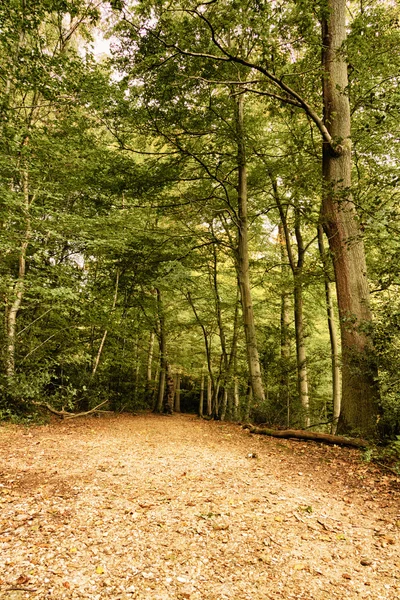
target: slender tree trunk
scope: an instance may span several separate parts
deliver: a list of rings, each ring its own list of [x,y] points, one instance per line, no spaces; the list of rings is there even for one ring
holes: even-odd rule
[[[100,360],[106,339],[108,332],[107,328],[102,337],[95,361],[93,366],[92,373],[92,378],[95,376]],[[116,275],[116,279],[115,288],[111,310],[111,313],[113,313],[115,309],[118,295],[119,279],[119,271],[117,268]]]
[[[139,336],[139,332],[136,333],[135,355],[134,378],[134,393],[133,398],[135,403],[138,397],[139,384],[140,366],[140,362],[139,347],[140,343]]]
[[[323,143],[323,197],[322,208],[323,226],[329,240],[335,273],[342,345],[342,405],[337,432],[346,433],[357,431],[363,435],[373,435],[376,430],[379,397],[376,360],[370,332],[372,319],[371,313],[364,246],[351,193],[351,119],[348,92],[347,62],[343,47],[346,40],[346,0],[327,0],[327,9],[322,24],[322,49],[324,122],[333,139],[333,146]]]
[[[217,380],[212,399],[212,414],[214,419],[218,420],[220,417],[219,395],[220,391],[220,380]]]
[[[294,308],[295,324],[296,342],[297,358],[298,380],[298,388],[300,400],[304,412],[303,419],[303,423],[306,428],[310,425],[309,406],[308,376],[307,369],[307,358],[304,337],[303,302],[303,289],[301,277],[301,274],[296,273],[294,284]]]
[[[214,244],[212,245],[213,255],[213,261],[212,280],[214,291],[215,305],[221,348],[223,363],[224,375],[228,370],[228,360],[226,338],[225,331],[222,318],[221,303],[219,292],[218,277],[218,262],[216,245]],[[214,236],[214,232],[212,231],[212,232]]]
[[[247,424],[250,418],[250,413],[252,405],[253,394],[253,390],[250,380],[247,388],[246,401],[244,408],[244,412],[243,417],[244,415],[244,420]]]
[[[155,382],[152,390],[151,399],[153,406],[155,406],[157,401],[159,391],[160,371],[160,358],[161,357],[157,356],[156,368],[154,376],[154,382]]]
[[[245,335],[248,365],[254,400],[257,403],[265,404],[265,393],[262,378],[257,342],[253,308],[251,294],[248,240],[248,207],[246,161],[244,130],[244,97],[241,93],[235,101],[237,145],[238,149],[238,248],[237,265]]]
[[[166,341],[165,322],[162,301],[161,291],[157,288],[156,290],[157,298],[157,304],[159,324],[158,330],[159,332],[159,349],[160,353],[159,370],[159,379],[157,400],[154,411],[160,413],[163,408],[166,378],[167,365],[166,350]]]
[[[207,413],[209,417],[213,414],[212,405],[213,396],[215,396],[216,390],[215,380],[213,374],[211,360],[211,353],[210,344],[206,329],[201,319],[193,302],[190,292],[187,292],[186,296],[195,316],[196,320],[202,329],[205,348],[206,353],[206,357],[208,372],[208,377],[209,385],[211,385],[211,407],[210,412]]]
[[[200,392],[199,405],[199,409],[198,413],[201,418],[203,417],[204,409],[204,381],[205,377],[203,371],[201,375]]]
[[[163,412],[166,414],[173,414],[174,403],[175,391],[175,386],[174,377],[170,367],[167,361],[165,366],[166,380],[166,387],[163,405]]]
[[[148,388],[150,387],[152,379],[152,362],[153,358],[154,346],[155,335],[154,331],[150,331],[148,352],[147,367],[147,384]]]
[[[152,387],[153,389],[152,380],[152,371],[154,351],[155,331],[150,331],[147,357],[146,374],[145,392],[144,394],[146,398],[150,397],[152,393]]]
[[[224,422],[226,414],[227,409],[228,399],[228,389],[225,387],[223,390],[222,400],[220,410],[220,420]]]
[[[157,394],[156,404],[153,412],[161,413],[162,411],[164,397],[165,389],[166,376],[165,365],[160,355],[160,363],[159,376]]]
[[[234,381],[234,387],[233,408],[233,420],[237,420],[239,415],[239,400],[240,402],[239,393],[239,384],[237,376],[235,374]]]
[[[298,392],[303,411],[303,424],[306,428],[310,425],[307,362],[306,349],[304,339],[303,296],[303,271],[305,250],[302,236],[299,209],[295,205],[295,233],[297,245],[297,262],[295,259],[291,241],[286,212],[283,208],[279,195],[276,180],[271,177],[275,198],[281,219],[286,245],[287,254],[290,266],[293,274],[294,284],[294,317],[295,323],[296,345],[298,384]]]
[[[181,412],[180,399],[180,392],[181,374],[178,372],[176,375],[175,395],[174,404],[174,411],[179,413]]]
[[[286,260],[287,258],[285,250],[285,236],[282,222],[279,222],[278,239],[280,249],[281,261],[281,273],[282,277],[281,302],[280,331],[280,345],[281,363],[280,386],[279,396],[282,406],[286,404],[287,414],[287,426],[290,427],[290,403],[289,364],[291,351],[289,330],[290,324],[290,311],[289,294],[286,289],[286,272],[287,268]]]
[[[211,375],[208,375],[207,380],[207,416],[211,416],[212,414],[212,380],[210,376]]]
[[[341,408],[340,377],[339,346],[336,329],[333,304],[332,283],[329,277],[329,273],[328,258],[324,247],[323,232],[322,225],[318,225],[318,241],[320,254],[324,272],[324,282],[327,314],[331,351],[332,377],[332,395],[333,417],[331,428],[331,434],[336,434],[337,426]]]
[[[218,390],[221,385],[224,389],[228,384],[230,367],[227,350],[226,336],[222,317],[221,302],[219,293],[218,276],[218,261],[216,245],[214,243],[212,247],[213,253],[212,283],[214,291],[215,305],[221,348],[221,358],[220,373],[218,379],[218,384],[215,386],[213,403],[214,407],[214,417],[217,419],[223,417],[220,409],[223,410],[223,401],[220,408],[219,406]],[[215,235],[212,227],[212,234]]]
[[[28,172],[25,169],[22,174],[22,180],[24,200],[25,226],[24,238],[20,250],[18,262],[18,277],[14,285],[12,293],[12,302],[7,314],[7,342],[6,369],[7,379],[10,384],[13,379],[15,374],[16,327],[17,323],[17,318],[21,305],[25,288],[26,264],[26,259],[27,249],[30,243],[31,231],[29,188]]]

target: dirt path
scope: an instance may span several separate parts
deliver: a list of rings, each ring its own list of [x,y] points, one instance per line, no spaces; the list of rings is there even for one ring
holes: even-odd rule
[[[252,436],[234,425],[202,421],[192,416],[168,417],[146,415],[77,420],[32,428],[0,427],[0,598],[111,599],[169,600],[187,598],[193,600],[252,599],[398,599],[400,595],[399,536],[400,532],[399,481],[361,462],[357,451]]]

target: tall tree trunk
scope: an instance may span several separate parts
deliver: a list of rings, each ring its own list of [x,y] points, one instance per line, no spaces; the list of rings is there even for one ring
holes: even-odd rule
[[[239,385],[238,378],[235,373],[234,381],[233,402],[233,414],[232,416],[233,420],[237,420],[239,416],[239,404],[240,400],[239,395]]]
[[[245,335],[248,365],[253,396],[255,403],[265,404],[265,393],[262,378],[258,351],[250,282],[249,265],[248,232],[248,202],[244,122],[244,95],[240,94],[235,100],[236,133],[237,138],[238,188],[238,244],[237,265]]]
[[[211,416],[212,414],[212,380],[209,374],[208,373],[207,382],[207,416]]]
[[[152,398],[148,398],[155,407],[157,400],[159,391],[160,369],[160,358],[161,357],[157,356],[156,361],[156,368],[154,376],[154,382],[155,382],[152,390],[151,397]]]
[[[135,404],[138,397],[140,373],[140,352],[139,354],[140,344],[139,333],[137,330],[136,336],[135,353],[134,376],[134,391],[133,398]]]
[[[149,388],[151,384],[152,378],[152,362],[153,358],[154,346],[155,335],[154,331],[150,331],[149,342],[148,352],[147,365],[147,373],[146,377],[147,383],[147,387]]]
[[[158,327],[159,349],[160,354],[159,369],[159,376],[157,400],[154,408],[154,412],[161,413],[163,408],[167,367],[166,348],[166,340],[165,323],[161,292],[158,287],[156,290],[157,299],[158,321],[159,319]]]
[[[303,301],[303,289],[301,273],[296,273],[294,280],[294,307],[295,325],[296,341],[297,359],[298,381],[298,386],[299,396],[303,411],[303,424],[306,428],[310,426],[309,405],[308,375],[307,368],[307,358],[304,337]]]
[[[214,409],[214,417],[217,419],[222,418],[220,409],[223,410],[223,401],[220,408],[219,404],[218,394],[219,386],[225,388],[228,383],[229,377],[229,364],[225,331],[222,317],[221,302],[219,293],[218,276],[218,261],[216,243],[212,244],[213,258],[213,265],[211,278],[214,291],[215,308],[217,319],[219,334],[221,349],[221,358],[220,371],[218,379],[218,384],[215,386],[213,403]],[[211,225],[212,234],[214,235],[213,227]]]
[[[10,384],[13,379],[15,374],[16,327],[17,323],[17,318],[21,305],[25,288],[26,264],[26,257],[31,235],[30,203],[29,196],[29,185],[28,174],[25,169],[22,174],[22,183],[24,200],[25,226],[24,238],[20,249],[18,261],[18,277],[13,287],[12,294],[12,302],[10,308],[8,309],[6,321],[7,331],[6,364],[6,369],[7,379]]]
[[[289,332],[290,320],[290,315],[289,294],[286,288],[286,281],[285,273],[287,269],[285,246],[285,236],[282,222],[280,222],[278,228],[278,240],[280,249],[281,267],[282,282],[281,297],[280,332],[280,347],[281,363],[280,386],[279,394],[281,405],[286,405],[287,419],[287,427],[290,427],[290,398],[289,365],[291,349]]]
[[[341,405],[339,347],[337,336],[333,305],[332,284],[330,280],[329,273],[328,257],[324,248],[323,231],[321,223],[318,227],[318,242],[324,274],[324,281],[326,304],[327,316],[331,350],[332,378],[332,395],[333,417],[331,428],[331,434],[336,434],[338,421],[340,414]]]
[[[147,399],[152,393],[152,370],[154,351],[155,332],[150,330],[147,358],[146,373],[145,396]]]
[[[181,413],[180,398],[180,392],[181,374],[178,372],[176,375],[175,395],[174,402],[174,411],[179,413],[180,411]]]
[[[222,400],[220,410],[220,420],[224,422],[226,414],[227,409],[228,399],[228,389],[225,387],[223,390]]]
[[[212,415],[214,419],[218,420],[220,417],[219,395],[220,389],[220,382],[219,378],[216,382],[215,388],[213,392],[212,399]]]
[[[253,389],[250,381],[249,381],[247,389],[245,405],[244,407],[243,414],[244,421],[247,423],[249,421],[252,404],[253,394]]]
[[[370,332],[372,319],[370,305],[364,245],[360,232],[351,193],[351,122],[348,90],[347,64],[344,49],[346,38],[346,0],[327,0],[327,8],[322,23],[322,50],[324,123],[333,139],[333,145],[323,143],[323,195],[322,208],[323,226],[328,238],[334,266],[340,322],[342,347],[342,405],[337,432],[346,433],[357,431],[363,435],[373,435],[376,429],[379,393],[377,383],[377,366]]]
[[[191,296],[191,293],[188,291],[186,296],[190,305],[192,309],[196,320],[202,329],[205,348],[206,353],[206,357],[208,372],[208,377],[209,387],[211,384],[211,407],[210,412],[207,412],[208,416],[211,416],[212,412],[213,399],[215,405],[215,399],[213,398],[216,393],[216,386],[214,377],[212,369],[211,356],[211,351],[209,338],[207,334],[207,331],[198,313]]]
[[[106,339],[108,332],[107,328],[103,334],[93,367],[92,372],[92,378],[95,376],[100,360]],[[118,295],[119,279],[119,271],[117,268],[116,275],[116,279],[115,288],[112,305],[111,309],[111,313],[113,313],[115,309]]]
[[[303,273],[305,249],[301,231],[300,215],[298,207],[295,205],[295,234],[297,245],[297,262],[295,259],[291,241],[286,212],[283,207],[278,191],[277,183],[275,179],[271,177],[275,200],[279,211],[285,238],[287,254],[290,266],[293,274],[294,284],[294,312],[296,343],[296,348],[299,398],[302,406],[303,414],[303,426],[307,427],[310,425],[307,359],[304,337],[303,300]]]
[[[175,386],[174,377],[169,364],[166,361],[165,367],[166,387],[163,405],[163,412],[166,414],[172,414],[174,406]]]
[[[200,390],[199,405],[199,409],[198,411],[199,417],[203,417],[204,411],[204,381],[205,379],[204,374],[202,371],[201,376]]]

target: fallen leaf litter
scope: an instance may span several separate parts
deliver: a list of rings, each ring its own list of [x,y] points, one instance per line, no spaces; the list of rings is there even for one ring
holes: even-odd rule
[[[280,599],[331,600],[358,599],[397,600],[400,596],[400,577],[398,481],[359,461],[359,451],[251,436],[232,424],[201,421],[193,416],[175,415],[172,419],[148,414],[83,419],[27,429],[13,426],[0,427],[0,597],[6,599],[116,599],[163,600],[187,598],[194,600],[253,600]]]

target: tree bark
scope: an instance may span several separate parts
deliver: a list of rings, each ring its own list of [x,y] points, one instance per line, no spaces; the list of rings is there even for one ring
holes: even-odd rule
[[[154,331],[150,331],[148,352],[147,367],[147,387],[149,388],[151,384],[152,378],[152,362],[153,358],[154,346],[155,335]]]
[[[96,357],[93,367],[92,372],[92,378],[95,376],[100,360],[106,339],[108,332],[107,328],[104,332]],[[118,295],[119,279],[119,271],[117,268],[116,275],[116,279],[115,288],[111,310],[111,313],[113,313],[115,309],[116,304]]]
[[[207,416],[211,416],[212,414],[212,380],[209,374],[208,373],[207,382]]]
[[[139,332],[137,331],[136,335],[135,352],[134,381],[134,390],[133,399],[135,405],[139,395],[140,368],[141,364],[140,357],[140,343]]]
[[[199,405],[199,409],[198,411],[199,417],[203,417],[204,411],[204,381],[205,379],[204,374],[202,371],[201,377],[200,390]]]
[[[337,430],[342,433],[357,431],[366,436],[375,435],[377,421],[379,393],[377,383],[377,366],[370,332],[372,323],[364,246],[351,193],[351,123],[349,99],[347,93],[348,83],[346,59],[343,46],[346,40],[346,0],[327,0],[327,12],[322,21],[322,50],[324,123],[333,140],[332,144],[323,143],[323,191],[322,212],[323,226],[329,240],[335,273],[342,345],[342,407]]]
[[[247,184],[246,157],[244,131],[244,97],[241,93],[235,100],[235,109],[237,142],[238,184],[238,242],[237,265],[245,335],[248,365],[254,401],[258,404],[265,404],[265,393],[262,378],[257,342],[251,291],[249,268],[248,229],[248,205]]]
[[[228,390],[225,386],[222,391],[223,392],[221,405],[220,410],[220,420],[223,421],[225,420],[227,408],[228,400]]]
[[[239,406],[240,402],[239,391],[239,383],[237,377],[235,373],[234,380],[233,402],[233,420],[237,420],[239,415]]]
[[[368,443],[366,440],[353,438],[352,439],[341,436],[326,434],[315,432],[309,432],[302,430],[274,430],[254,427],[250,425],[244,425],[243,427],[252,433],[287,439],[292,438],[320,442],[330,444],[360,448],[368,447]]]
[[[158,315],[159,324],[158,328],[159,346],[160,355],[159,380],[156,404],[154,408],[154,412],[161,413],[163,407],[165,387],[167,366],[166,351],[166,340],[165,323],[161,292],[158,287],[156,290]]]
[[[205,348],[207,365],[208,371],[208,377],[211,384],[211,392],[215,391],[215,383],[213,374],[212,370],[211,357],[210,342],[208,336],[207,331],[199,315],[192,299],[191,293],[188,290],[186,296],[191,307],[193,311],[195,318],[202,330]]]
[[[245,405],[243,411],[243,416],[245,421],[248,422],[248,421],[250,417],[250,413],[252,404],[253,394],[253,389],[250,381],[249,380],[247,388]]]
[[[298,392],[300,401],[303,411],[303,425],[307,428],[310,424],[307,361],[306,349],[304,339],[303,296],[303,273],[305,249],[302,236],[299,210],[297,206],[294,207],[295,213],[295,233],[297,245],[297,262],[295,259],[291,241],[286,212],[283,208],[278,192],[277,181],[271,176],[275,200],[279,211],[286,244],[287,255],[293,275],[294,285],[293,289],[294,297],[294,312],[296,343],[297,366],[298,380]]]
[[[324,274],[324,281],[326,305],[331,351],[332,377],[332,396],[333,418],[331,429],[331,434],[336,434],[338,421],[340,414],[341,405],[340,380],[339,344],[338,343],[333,305],[332,282],[330,281],[329,272],[328,257],[324,248],[323,231],[321,223],[318,227],[318,243]]]
[[[17,323],[17,318],[21,305],[25,288],[26,264],[26,256],[31,236],[30,202],[29,197],[29,185],[28,174],[25,169],[22,174],[22,182],[24,201],[24,210],[26,222],[24,237],[20,250],[18,262],[18,277],[13,287],[12,295],[13,300],[7,314],[6,324],[7,330],[6,365],[6,369],[7,379],[10,384],[13,379],[15,374],[16,327]]]
[[[286,246],[285,237],[282,222],[280,222],[278,228],[278,239],[280,250],[282,283],[281,296],[280,334],[280,346],[281,364],[280,385],[279,396],[282,405],[286,405],[287,421],[287,426],[290,427],[290,398],[289,365],[291,350],[289,331],[290,321],[290,317],[289,294],[286,289],[285,280],[285,271],[287,270],[285,246]]]
[[[178,372],[176,375],[175,398],[174,396],[174,411],[179,413],[180,411],[181,413],[180,398],[180,392],[181,374]]]
[[[228,384],[230,375],[230,362],[228,358],[225,330],[222,318],[221,302],[219,293],[218,276],[218,261],[216,244],[212,244],[213,258],[212,278],[211,276],[214,293],[215,305],[221,348],[221,358],[220,373],[218,379],[218,384],[215,386],[213,403],[214,407],[214,415],[216,419],[220,418],[222,421],[225,417],[226,405],[224,406],[224,398],[220,407],[218,396],[219,386],[221,386],[224,390]],[[211,227],[212,233],[214,237],[213,227]]]
[[[163,412],[166,414],[173,414],[174,402],[175,390],[175,386],[174,377],[170,367],[166,361],[165,367],[166,387],[164,399],[163,404]]]

